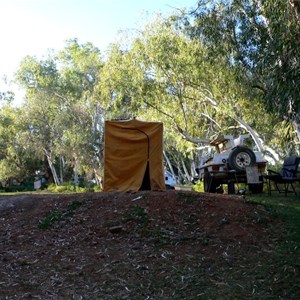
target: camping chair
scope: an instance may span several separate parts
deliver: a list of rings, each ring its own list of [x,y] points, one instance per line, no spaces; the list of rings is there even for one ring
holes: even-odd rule
[[[299,173],[298,168],[300,161],[300,157],[295,156],[292,156],[285,158],[283,165],[280,172],[276,172],[272,170],[268,170],[268,174],[263,176],[267,180],[268,186],[268,192],[270,196],[271,194],[271,181],[274,182],[276,190],[280,193],[285,193],[286,196],[288,192],[289,193],[293,193],[297,195],[294,185],[295,182],[300,182],[300,178],[297,177],[297,173]],[[289,189],[291,186],[291,190]]]

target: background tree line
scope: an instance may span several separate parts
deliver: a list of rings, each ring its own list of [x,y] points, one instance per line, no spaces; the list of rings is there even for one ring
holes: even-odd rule
[[[1,93],[0,128],[0,179],[11,178],[25,179],[40,171],[46,175],[50,181],[58,185],[80,175],[100,181],[103,170],[103,145],[104,121],[108,119],[128,119],[133,117],[147,121],[160,121],[164,122],[165,158],[167,167],[178,174],[183,182],[190,181],[203,149],[211,138],[220,134],[234,134],[249,133],[252,138],[252,146],[263,152],[270,162],[277,162],[283,157],[292,153],[299,154],[300,131],[299,40],[299,5],[297,1],[264,0],[242,0],[220,1],[199,1],[189,12],[171,16],[166,19],[159,18],[146,26],[125,48],[115,43],[104,53],[90,43],[81,44],[75,39],[67,41],[64,49],[56,53],[50,52],[42,59],[30,56],[24,58],[16,72],[15,81],[26,90],[25,100],[20,107],[11,106],[12,94],[8,92]]]

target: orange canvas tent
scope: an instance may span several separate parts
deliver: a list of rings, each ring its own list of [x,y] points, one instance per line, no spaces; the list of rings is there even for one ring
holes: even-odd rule
[[[105,121],[105,137],[104,160],[104,180],[103,191],[127,191],[150,190],[160,190],[165,189],[163,161],[163,124],[160,122],[145,122],[137,120],[131,120],[127,121]]]

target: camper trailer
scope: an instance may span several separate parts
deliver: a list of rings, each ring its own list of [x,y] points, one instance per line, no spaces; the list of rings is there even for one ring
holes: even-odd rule
[[[251,167],[255,167],[260,178],[262,174],[264,174],[267,162],[263,157],[262,153],[258,151],[254,151],[244,144],[249,137],[248,133],[247,135],[242,135],[235,139],[232,135],[223,135],[218,137],[210,142],[211,147],[215,148],[215,153],[209,152],[207,156],[202,157],[199,168],[197,170],[199,177],[204,183],[204,191],[212,193],[223,192],[222,184],[227,184],[229,192],[234,194],[233,183],[246,183],[248,182],[246,169]],[[263,191],[263,184],[262,179],[255,184],[250,184],[249,189],[254,193],[259,193]]]

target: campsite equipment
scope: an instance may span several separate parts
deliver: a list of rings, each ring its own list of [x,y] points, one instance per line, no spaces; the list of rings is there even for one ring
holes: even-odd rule
[[[163,159],[163,124],[160,122],[145,122],[134,119],[125,121],[105,121],[105,137],[104,160],[104,180],[103,191],[127,191],[150,190],[165,190]]]
[[[273,182],[275,186],[275,190],[279,192],[280,193],[285,193],[286,196],[288,192],[289,193],[294,193],[296,196],[297,194],[293,183],[300,182],[300,178],[297,177],[299,172],[298,169],[300,162],[300,157],[295,156],[285,157],[280,173],[270,169],[267,170],[268,174],[263,177],[267,180],[268,186],[268,194],[271,195],[271,181]]]
[[[211,141],[209,151],[206,156],[201,159],[199,167],[195,170],[199,173],[199,179],[204,181],[204,191],[212,193],[224,193],[223,184],[228,184],[228,194],[235,194],[235,184],[244,183],[248,184],[249,190],[253,193],[259,193],[263,191],[263,181],[261,177],[259,181],[253,182],[247,172],[247,168],[255,167],[258,176],[260,177],[264,174],[267,162],[263,157],[261,152],[252,150],[244,144],[244,141],[249,138],[249,135],[241,135],[237,138],[235,138],[231,135],[222,135]],[[211,147],[215,148],[215,152],[213,156]]]

